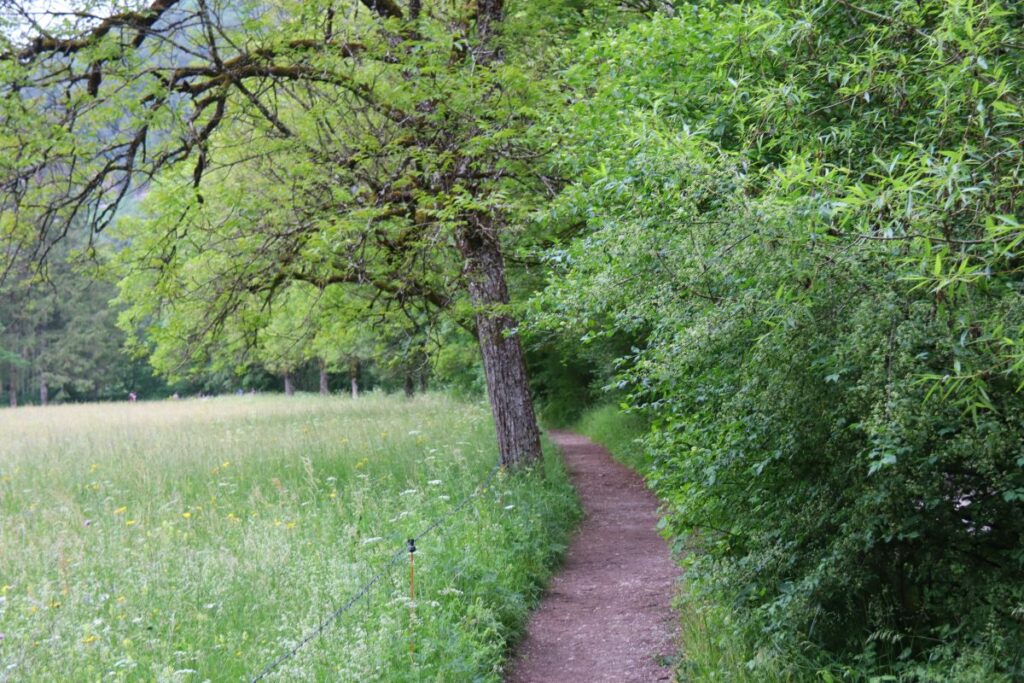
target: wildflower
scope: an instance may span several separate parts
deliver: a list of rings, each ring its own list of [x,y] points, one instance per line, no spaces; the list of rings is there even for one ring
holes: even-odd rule
[[[80,641],[84,644],[90,644],[98,640],[98,636],[94,635],[90,635],[84,638]]]
[[[92,522],[91,520],[87,519],[83,521],[83,526],[87,527],[91,526]]]
[[[191,516],[191,512],[189,511],[187,511],[182,513],[182,517],[186,519],[190,518]]]
[[[95,472],[98,468],[98,464],[95,464],[95,463],[90,466],[90,472]]]
[[[6,584],[1,587],[0,588],[0,595],[6,595],[7,593],[13,586],[9,584]]]
[[[229,467],[231,464],[232,463],[228,460],[225,460],[221,465],[221,467],[225,469]]]
[[[336,490],[332,490],[329,497],[334,500],[337,496],[337,492]]]
[[[132,519],[127,519],[125,523],[127,527],[128,526],[133,526],[136,524],[136,520]]]
[[[291,529],[296,527],[297,523],[293,521],[287,523],[286,526],[287,529]]]
[[[123,506],[118,508],[113,511],[113,514],[118,515],[122,514],[126,512],[127,508],[126,506]]]

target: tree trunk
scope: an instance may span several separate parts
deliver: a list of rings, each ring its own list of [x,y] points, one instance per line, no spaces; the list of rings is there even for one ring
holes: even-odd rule
[[[47,406],[49,397],[48,381],[45,376],[41,376],[40,379],[39,391],[40,401],[41,406]]]
[[[319,391],[321,395],[328,395],[330,392],[329,388],[328,375],[325,362],[321,358],[319,369]]]
[[[352,399],[357,399],[359,394],[358,376],[360,364],[358,359],[354,358],[350,360],[350,379],[351,395]]]
[[[9,399],[10,407],[15,408],[18,406],[17,395],[17,385],[18,379],[17,368],[13,363],[10,367],[9,378]]]
[[[477,0],[477,25],[478,39],[480,44],[482,61],[487,62],[499,58],[492,44],[492,39],[497,26],[502,19],[504,0]]]
[[[469,217],[468,224],[458,233],[458,247],[466,263],[467,285],[470,298],[476,309],[476,325],[492,412],[497,432],[500,462],[504,466],[514,467],[535,462],[541,457],[540,437],[528,382],[524,356],[517,330],[516,321],[504,311],[508,298],[503,258],[496,232],[489,216],[476,214]]]
[[[428,389],[428,373],[426,369],[423,369],[419,377],[419,389],[421,393],[426,393]]]
[[[407,398],[412,398],[414,395],[414,380],[413,376],[411,372],[406,372],[404,379],[404,393]]]
[[[287,370],[284,374],[284,391],[287,396],[293,396],[295,392],[291,372]]]

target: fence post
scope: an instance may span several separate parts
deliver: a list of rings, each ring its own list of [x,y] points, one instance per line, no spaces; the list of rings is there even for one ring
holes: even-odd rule
[[[409,647],[410,657],[414,652],[414,632],[415,610],[415,570],[414,555],[416,551],[415,539],[411,538],[407,540],[407,548],[409,553],[410,563],[410,623]]]

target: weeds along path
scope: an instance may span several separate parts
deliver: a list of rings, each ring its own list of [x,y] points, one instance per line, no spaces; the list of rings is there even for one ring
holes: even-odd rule
[[[506,679],[507,683],[541,683],[646,682],[671,680],[672,672],[663,662],[676,652],[677,619],[669,608],[679,570],[671,559],[668,548],[656,532],[657,501],[637,474],[613,460],[607,450],[582,436],[562,431],[549,434],[563,451],[569,472],[581,499],[586,516],[568,550],[564,566],[553,579],[539,608],[532,616]]]

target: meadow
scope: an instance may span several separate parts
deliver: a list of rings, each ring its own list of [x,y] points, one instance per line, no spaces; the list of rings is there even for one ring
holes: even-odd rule
[[[498,681],[509,643],[517,636],[579,513],[576,498],[553,450],[537,470],[512,477],[500,471],[488,481],[496,459],[493,430],[487,407],[436,395],[407,399],[371,395],[364,398],[247,396],[202,400],[76,405],[0,411],[0,681],[247,681],[318,626],[377,572],[384,572],[362,600],[267,676],[266,680],[397,681]],[[409,599],[409,561],[388,562],[405,544],[468,497],[469,501],[419,541],[415,561],[416,601]]]

